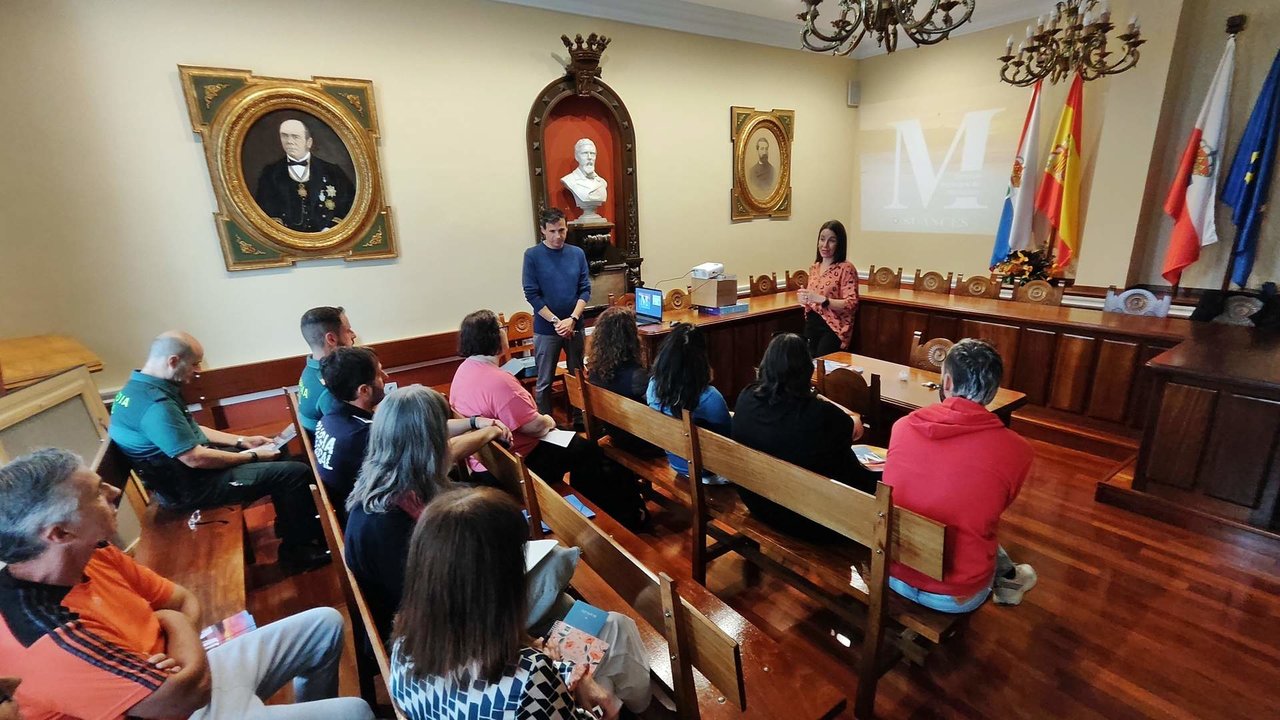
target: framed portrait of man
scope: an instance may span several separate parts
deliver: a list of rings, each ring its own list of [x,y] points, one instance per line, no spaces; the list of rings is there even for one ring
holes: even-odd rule
[[[397,256],[389,206],[385,206],[377,149],[378,130],[372,83],[365,80],[317,77],[307,81],[257,77],[247,70],[178,66],[194,132],[201,134],[218,208],[214,218],[228,270],[238,270],[291,265],[302,259],[341,257],[349,261]]]
[[[785,218],[791,215],[791,144],[794,134],[794,111],[784,110],[757,111],[753,108],[734,106],[731,110],[731,137],[733,144],[733,181],[731,193],[731,220],[744,221],[759,218]]]

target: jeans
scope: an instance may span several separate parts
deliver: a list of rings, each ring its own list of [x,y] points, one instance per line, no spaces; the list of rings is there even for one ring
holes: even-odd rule
[[[244,464],[224,469],[204,470],[192,469],[177,459],[161,456],[156,458],[133,460],[132,464],[165,509],[181,511],[235,504],[247,504],[269,495],[275,508],[280,537],[286,546],[295,546],[322,539],[322,533],[308,485],[313,479],[313,473],[307,464],[294,461],[270,461]]]
[[[208,652],[212,684],[211,702],[190,716],[191,720],[217,720],[239,718],[250,720],[371,720],[374,716],[364,700],[356,697],[338,697],[338,669],[343,647],[343,618],[334,608],[322,607],[308,610],[252,631]],[[291,705],[265,705],[263,699],[271,696],[292,678],[296,702]]]
[[[534,334],[534,354],[537,373],[537,379],[535,387],[535,398],[539,413],[551,415],[551,386],[554,380],[560,353],[563,348],[566,356],[568,372],[572,373],[583,368],[583,358],[584,340],[582,331],[575,329],[573,335],[567,339],[555,334],[550,335]]]
[[[970,612],[982,605],[989,596],[995,579],[1005,575],[1014,568],[1014,564],[1004,549],[998,545],[996,560],[996,567],[991,582],[983,589],[968,598],[959,598],[950,595],[931,593],[917,589],[894,577],[889,578],[888,585],[894,592],[919,604],[940,612],[961,614]]]

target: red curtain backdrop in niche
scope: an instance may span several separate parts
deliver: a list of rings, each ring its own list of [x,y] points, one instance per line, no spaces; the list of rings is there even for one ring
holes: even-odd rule
[[[613,120],[606,108],[595,98],[573,96],[565,99],[555,105],[546,121],[544,133],[544,151],[548,196],[552,205],[564,211],[569,220],[577,219],[582,213],[571,194],[560,182],[560,178],[573,171],[577,166],[573,150],[577,140],[584,137],[592,140],[597,147],[596,173],[608,181],[608,196],[606,202],[598,208],[597,212],[615,225],[613,244],[618,245],[624,223],[618,215],[616,208],[618,193],[616,157],[620,155]]]

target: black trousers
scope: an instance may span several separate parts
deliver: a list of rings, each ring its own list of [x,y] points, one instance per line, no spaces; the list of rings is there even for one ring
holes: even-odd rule
[[[571,485],[613,518],[629,528],[640,527],[646,516],[639,482],[632,473],[606,459],[598,445],[576,434],[567,447],[561,447],[549,442],[541,442],[524,458],[528,469],[549,483],[561,481],[565,473],[569,473]]]
[[[182,511],[236,504],[247,504],[269,495],[276,511],[276,528],[284,546],[296,546],[324,539],[309,488],[313,475],[309,466],[301,462],[282,460],[251,463],[223,469],[206,470],[190,468],[177,459],[162,457],[131,461],[148,489],[156,495],[162,507],[169,510]]]
[[[805,318],[805,337],[810,351],[814,358],[820,357],[842,349],[839,338],[821,316],[815,312],[808,312]]]

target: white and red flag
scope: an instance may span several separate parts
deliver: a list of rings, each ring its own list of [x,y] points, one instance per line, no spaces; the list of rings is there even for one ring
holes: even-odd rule
[[[1175,224],[1163,265],[1162,275],[1171,284],[1178,285],[1184,269],[1199,259],[1201,247],[1218,242],[1215,215],[1219,169],[1223,159],[1223,147],[1234,64],[1235,38],[1230,36],[1191,135],[1185,148],[1179,168],[1164,207],[1166,213],[1175,219]]]

